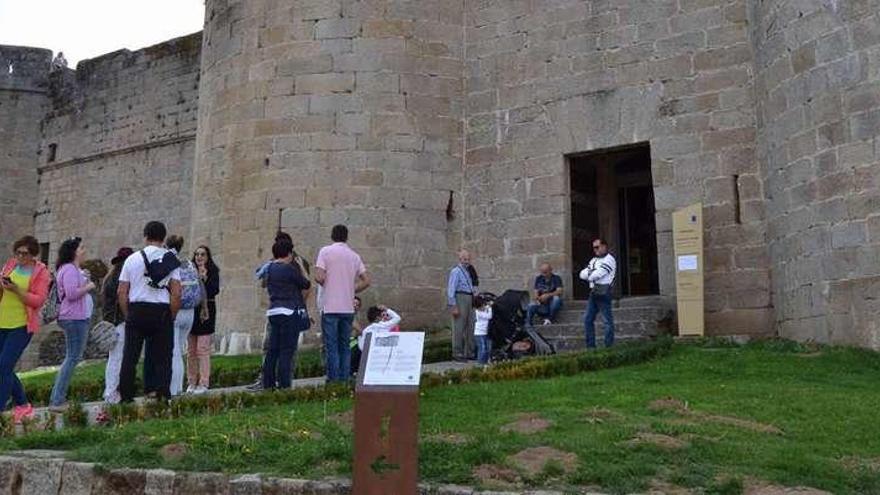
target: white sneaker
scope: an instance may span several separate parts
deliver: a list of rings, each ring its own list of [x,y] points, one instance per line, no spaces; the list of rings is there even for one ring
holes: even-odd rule
[[[202,395],[206,393],[207,393],[208,389],[207,387],[201,386],[197,386],[193,392],[194,395]]]
[[[194,394],[198,387],[197,387],[193,385],[189,385],[187,388],[185,393],[188,394]]]
[[[546,326],[546,325],[550,325],[552,324],[551,320],[547,319],[544,319],[543,321],[543,325]]]

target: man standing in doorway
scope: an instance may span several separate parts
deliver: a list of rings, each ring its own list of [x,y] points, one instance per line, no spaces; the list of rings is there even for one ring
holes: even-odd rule
[[[540,274],[535,278],[534,285],[535,296],[534,301],[528,305],[526,323],[531,326],[534,315],[539,315],[544,317],[543,324],[547,325],[552,323],[562,306],[563,283],[561,277],[553,273],[552,266],[546,262],[541,264],[540,269]]]
[[[117,295],[119,307],[125,319],[125,340],[120,375],[119,390],[122,402],[130,402],[134,399],[135,387],[135,372],[142,348],[146,343],[145,370],[145,395],[166,399],[170,398],[174,321],[181,304],[181,279],[179,269],[180,263],[176,255],[163,247],[167,229],[161,222],[151,221],[144,227],[145,247],[129,256],[125,261],[120,274]]]
[[[355,294],[364,290],[370,285],[370,279],[360,256],[348,246],[348,228],[343,225],[337,225],[332,228],[331,237],[333,244],[323,247],[319,252],[315,265],[315,281],[322,286],[322,335],[325,354],[327,378],[328,382],[345,382],[351,378],[350,366],[351,352],[349,344],[355,310],[353,301]]]
[[[614,258],[608,251],[607,243],[601,239],[595,239],[592,244],[594,255],[587,267],[582,270],[579,275],[581,279],[588,282],[591,290],[585,317],[586,348],[595,348],[595,318],[600,311],[605,321],[605,330],[604,343],[606,348],[612,346],[614,341],[614,327],[611,303],[611,289],[616,273],[616,262]]]
[[[475,322],[475,314],[473,306],[473,298],[476,294],[479,283],[475,270],[471,264],[471,254],[463,249],[458,253],[459,263],[450,270],[447,288],[447,304],[453,318],[453,358],[457,361],[464,361],[475,358],[474,326]]]

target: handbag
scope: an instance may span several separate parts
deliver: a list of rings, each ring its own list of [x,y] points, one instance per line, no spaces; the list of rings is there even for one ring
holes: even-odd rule
[[[605,296],[609,294],[611,285],[607,284],[600,284],[596,283],[591,290],[591,295],[601,296]]]
[[[200,309],[199,314],[200,322],[207,322],[210,318],[210,312],[208,304],[207,291],[203,281],[199,278],[199,283],[201,294],[201,298]]]

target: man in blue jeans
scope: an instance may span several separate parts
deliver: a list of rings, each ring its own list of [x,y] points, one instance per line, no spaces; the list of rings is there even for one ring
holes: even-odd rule
[[[614,327],[611,303],[611,289],[616,273],[616,262],[614,258],[608,251],[607,243],[601,239],[595,239],[592,244],[594,255],[587,267],[582,270],[579,275],[581,279],[589,283],[591,291],[585,316],[585,335],[587,348],[595,348],[595,318],[600,311],[605,321],[605,334],[604,339],[605,347],[613,346],[614,339]]]
[[[327,382],[347,382],[351,376],[350,366],[351,352],[349,344],[354,313],[354,295],[370,286],[370,280],[365,267],[359,255],[347,245],[348,229],[343,225],[337,225],[332,228],[331,237],[333,244],[323,247],[319,252],[315,265],[315,281],[323,287],[322,294],[323,307],[322,322],[322,335],[325,353]]]
[[[534,285],[535,296],[534,301],[528,305],[526,323],[531,326],[535,315],[539,315],[544,317],[543,324],[547,325],[552,323],[562,306],[563,283],[561,277],[553,273],[552,266],[546,262],[541,264],[540,269],[540,274],[535,278]]]

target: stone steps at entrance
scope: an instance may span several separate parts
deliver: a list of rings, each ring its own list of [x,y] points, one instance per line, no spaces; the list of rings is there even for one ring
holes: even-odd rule
[[[612,306],[615,328],[615,337],[617,341],[649,338],[659,335],[662,325],[671,324],[673,313],[668,299],[658,296],[624,298],[614,301]],[[585,348],[584,319],[587,301],[566,300],[554,323],[549,325],[541,325],[542,317],[536,317],[534,321],[535,329],[549,341],[555,345],[558,351],[573,351]],[[600,314],[595,321],[597,343],[601,346],[604,333],[604,321]]]

